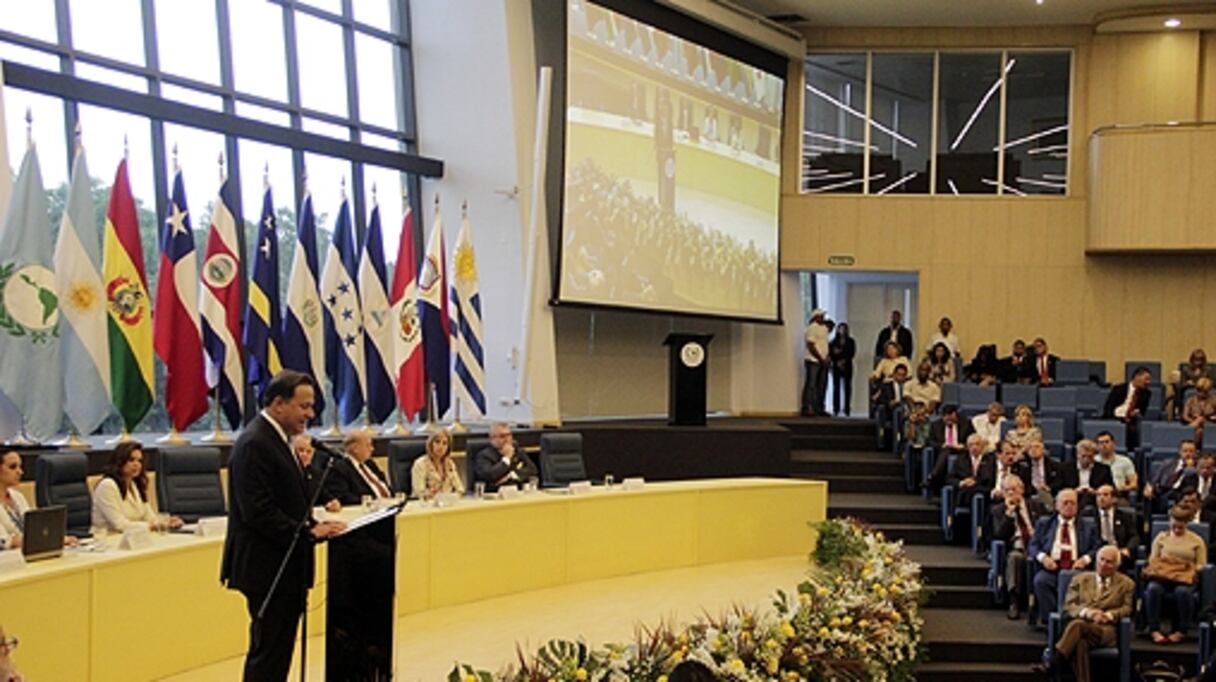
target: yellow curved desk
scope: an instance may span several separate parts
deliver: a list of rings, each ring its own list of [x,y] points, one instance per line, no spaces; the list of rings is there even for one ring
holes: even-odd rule
[[[648,484],[640,491],[596,490],[584,495],[537,493],[510,500],[467,501],[445,509],[412,504],[398,517],[397,613],[404,614],[528,590],[628,574],[722,562],[802,554],[811,550],[813,534],[806,524],[826,517],[827,487],[825,482],[776,479],[730,479]],[[151,680],[243,654],[248,623],[243,596],[223,589],[217,580],[223,539],[159,535],[152,547],[136,551],[70,552],[60,559],[34,563],[16,572],[0,574],[0,624],[22,641],[15,657],[24,675],[38,682],[101,680]],[[318,583],[311,596],[310,634],[323,633],[325,557],[324,546],[318,548]]]

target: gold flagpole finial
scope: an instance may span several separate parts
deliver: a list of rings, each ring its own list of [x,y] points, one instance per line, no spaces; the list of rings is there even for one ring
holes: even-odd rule
[[[264,190],[270,188],[269,169],[269,165],[268,161],[264,164],[263,183]]]
[[[178,144],[174,143],[172,150],[172,156],[173,166],[175,173],[180,172],[179,156],[178,149]]]
[[[26,107],[25,115],[27,138],[27,147],[31,148],[33,147],[32,124],[33,119],[32,115],[32,111],[30,107]]]
[[[344,201],[347,199],[346,190],[346,179],[344,175],[340,178],[340,199]]]
[[[309,189],[308,180],[309,178],[306,166],[301,166],[301,183],[304,196],[309,194]]]
[[[123,142],[123,158],[125,162],[129,157],[129,143],[128,136],[124,133]]]
[[[372,199],[373,205],[378,205],[377,192],[377,183],[373,182],[371,190]]]
[[[219,174],[220,181],[222,184],[225,180],[224,163],[224,155],[222,151],[218,155],[217,159]]]
[[[462,202],[462,217],[467,217],[468,209],[468,203],[467,199]]]
[[[83,145],[82,140],[82,125],[78,119],[74,128],[74,140],[75,150],[78,154],[81,150]]]
[[[438,192],[437,191],[434,198],[434,202],[436,209],[438,209],[440,204],[440,197]]]

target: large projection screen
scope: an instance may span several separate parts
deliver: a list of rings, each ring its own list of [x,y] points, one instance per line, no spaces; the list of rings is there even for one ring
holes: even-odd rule
[[[563,202],[557,302],[778,322],[778,231],[781,176],[780,159],[784,80],[775,73],[606,6],[584,0],[567,0]]]

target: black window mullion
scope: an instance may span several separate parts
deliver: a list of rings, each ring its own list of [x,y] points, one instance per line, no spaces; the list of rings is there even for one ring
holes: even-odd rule
[[[55,0],[57,37],[58,42],[69,50],[59,55],[60,65],[60,72],[68,76],[74,76],[75,70],[75,63],[74,58],[70,50],[73,43],[72,39],[69,0]],[[77,136],[76,131],[79,119],[79,112],[76,104],[73,100],[63,99],[65,133],[66,139],[70,142],[66,146],[68,161],[69,177],[73,166]]]
[[[342,0],[344,20],[341,26],[346,70],[346,94],[349,122],[348,126],[350,141],[357,143],[361,143],[360,120],[358,94],[357,62],[354,31],[350,20],[353,16],[353,0]],[[365,240],[367,225],[367,211],[365,195],[365,184],[362,163],[352,163],[351,193],[356,245],[361,249]]]
[[[167,214],[169,177],[166,166],[166,143],[163,121],[150,117],[153,180],[154,184],[155,213],[158,223],[157,232],[158,236],[163,225],[161,218]],[[145,62],[146,66],[152,74],[159,73],[159,56],[157,46],[157,37],[154,0],[141,0]],[[158,78],[152,76],[147,79],[148,94],[161,98],[161,85]],[[160,277],[169,273],[160,273]]]

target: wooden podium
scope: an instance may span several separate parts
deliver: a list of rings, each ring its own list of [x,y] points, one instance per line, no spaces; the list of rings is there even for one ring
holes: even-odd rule
[[[663,342],[669,349],[669,398],[668,405],[669,425],[705,426],[706,420],[708,346],[713,338],[713,334],[670,333]]]
[[[326,682],[373,682],[393,679],[396,569],[395,562],[397,520],[395,512],[329,541],[325,644],[326,651],[325,676]]]

